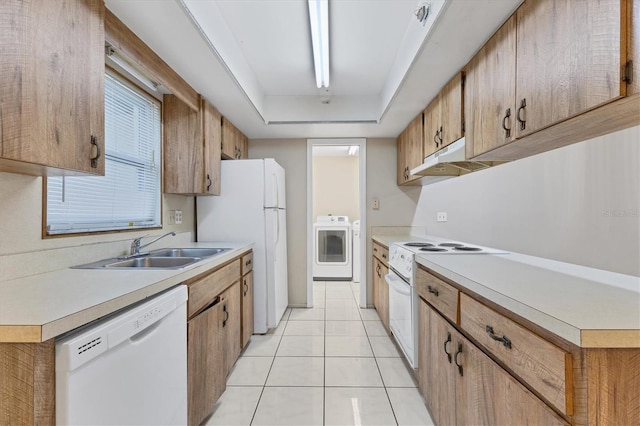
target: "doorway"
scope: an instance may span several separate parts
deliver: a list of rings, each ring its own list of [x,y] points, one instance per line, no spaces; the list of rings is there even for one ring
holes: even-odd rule
[[[367,281],[366,266],[366,172],[366,139],[352,139],[307,139],[307,307],[313,307],[313,284],[315,275],[321,280],[342,280],[344,276],[359,279],[358,303],[361,308],[366,308]],[[335,263],[329,263],[319,266],[316,260],[317,249],[316,242],[326,253],[318,258],[323,259],[330,259]],[[359,227],[354,234],[354,221]],[[331,241],[326,240],[328,236],[332,236]]]

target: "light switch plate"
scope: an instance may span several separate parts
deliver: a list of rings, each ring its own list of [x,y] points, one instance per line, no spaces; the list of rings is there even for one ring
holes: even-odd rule
[[[181,224],[182,222],[182,211],[180,210],[175,210],[175,224]]]

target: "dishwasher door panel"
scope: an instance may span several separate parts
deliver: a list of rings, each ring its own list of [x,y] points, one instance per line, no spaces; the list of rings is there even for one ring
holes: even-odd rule
[[[186,324],[186,287],[180,286],[149,301],[115,316],[87,327],[56,342],[56,419],[58,424],[134,424],[138,425],[161,424],[187,424],[187,379]],[[81,355],[93,351],[96,355],[85,357]]]

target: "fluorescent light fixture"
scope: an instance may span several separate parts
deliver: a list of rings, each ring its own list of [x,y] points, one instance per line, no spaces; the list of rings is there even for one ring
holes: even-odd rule
[[[349,146],[348,153],[349,156],[355,156],[358,152],[358,146]]]
[[[312,40],[316,82],[318,88],[325,87],[329,88],[329,36],[328,13],[328,0],[308,0],[310,21]]]
[[[159,84],[153,81],[145,75],[140,71],[132,64],[122,57],[111,47],[107,46],[105,50],[106,56],[115,64],[121,68],[126,72],[132,77],[142,84],[148,88],[153,91],[157,91]]]

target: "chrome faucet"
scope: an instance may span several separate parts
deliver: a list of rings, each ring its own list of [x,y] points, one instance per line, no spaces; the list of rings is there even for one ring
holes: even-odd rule
[[[140,255],[140,249],[148,246],[169,235],[176,236],[175,232],[169,232],[159,236],[153,240],[141,246],[141,240],[149,235],[142,236],[137,238],[132,241],[130,251],[130,256]]]

